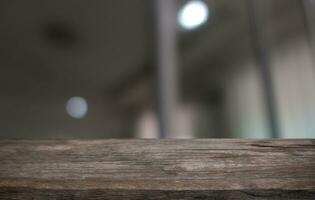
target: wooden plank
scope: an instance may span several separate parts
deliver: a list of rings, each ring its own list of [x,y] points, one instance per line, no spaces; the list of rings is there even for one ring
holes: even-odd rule
[[[315,140],[202,140],[93,140],[87,141],[73,140],[69,141],[55,140],[34,141],[20,140],[14,140],[0,141],[0,199],[315,199]]]

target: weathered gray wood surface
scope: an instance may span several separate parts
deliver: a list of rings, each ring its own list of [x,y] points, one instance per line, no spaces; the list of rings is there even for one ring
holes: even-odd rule
[[[7,141],[0,141],[0,199],[158,199],[315,199],[315,140],[276,140],[272,141],[238,140],[106,140],[84,141],[75,140],[69,141],[54,140],[46,141],[38,141],[11,140]]]

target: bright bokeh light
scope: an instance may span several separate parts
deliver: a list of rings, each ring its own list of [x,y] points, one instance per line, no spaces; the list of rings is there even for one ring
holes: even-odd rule
[[[196,28],[205,23],[208,19],[208,7],[203,1],[197,0],[194,0],[190,1],[186,4],[183,7],[179,12],[178,17],[178,21],[181,27],[187,30],[195,29]]]
[[[88,106],[87,102],[84,98],[80,97],[73,97],[69,99],[66,104],[66,110],[69,115],[74,118],[78,119],[82,118],[86,115],[88,110]]]

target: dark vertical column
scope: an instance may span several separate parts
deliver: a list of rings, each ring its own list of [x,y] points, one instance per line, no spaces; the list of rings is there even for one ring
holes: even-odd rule
[[[178,90],[177,81],[177,49],[176,41],[177,43],[176,34],[176,5],[174,0],[155,0],[155,4],[156,32],[156,41],[155,45],[156,49],[156,66],[157,72],[158,94],[160,133],[160,138],[174,137],[175,124],[176,117],[175,115],[177,107]]]
[[[265,96],[265,100],[268,120],[272,138],[278,138],[280,134],[279,130],[278,119],[278,115],[277,111],[275,93],[274,88],[274,84],[272,78],[270,60],[269,53],[267,49],[266,42],[265,38],[262,33],[262,29],[260,26],[262,23],[261,16],[259,15],[258,6],[255,6],[256,0],[247,0],[247,6],[249,18],[250,31],[251,37],[251,42],[253,50],[254,55],[257,63],[259,67],[261,77],[264,89]],[[260,1],[262,0],[257,0]]]
[[[304,28],[308,44],[310,48],[312,55],[315,55],[314,38],[314,32],[312,28],[312,26],[314,22],[311,21],[310,16],[311,12],[315,12],[315,5],[314,8],[310,7],[311,2],[308,0],[297,0],[301,8],[301,16],[302,14]],[[313,63],[315,62],[315,58],[313,56],[312,59]]]

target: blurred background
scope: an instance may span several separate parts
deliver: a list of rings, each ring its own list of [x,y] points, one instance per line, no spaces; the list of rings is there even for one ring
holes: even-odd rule
[[[27,139],[118,138],[315,138],[315,0],[129,0],[69,0],[59,1],[27,0],[0,0],[0,139],[23,138]]]

